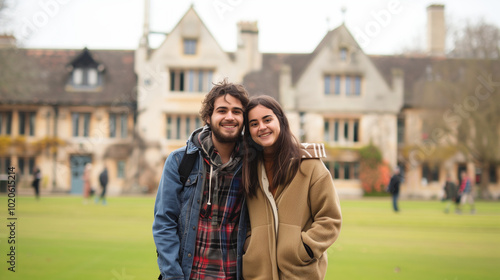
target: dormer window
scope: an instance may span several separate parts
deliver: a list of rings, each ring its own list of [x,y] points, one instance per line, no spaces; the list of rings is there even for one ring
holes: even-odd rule
[[[103,83],[103,73],[105,69],[104,65],[96,61],[91,55],[89,50],[85,48],[82,53],[78,56],[69,64],[67,66],[68,71],[70,71],[67,85],[66,89],[69,91],[98,91]]]
[[[197,40],[195,39],[184,39],[184,54],[187,55],[195,55],[196,53]]]

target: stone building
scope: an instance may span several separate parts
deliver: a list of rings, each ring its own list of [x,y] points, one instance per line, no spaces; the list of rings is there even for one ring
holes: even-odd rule
[[[104,165],[108,166],[110,174],[110,194],[119,193],[131,188],[132,172],[127,171],[133,167],[134,158],[132,152],[134,137],[136,97],[136,78],[133,71],[134,51],[102,50],[87,50],[18,49],[6,48],[0,50],[4,68],[10,70],[1,72],[0,122],[0,173],[6,173],[8,167],[16,167],[19,188],[28,188],[32,180],[32,173],[35,166],[40,167],[42,176],[41,184],[42,190],[57,192],[81,193],[83,184],[82,178],[83,168],[86,163],[92,163],[92,187],[99,189],[97,178]]]
[[[258,50],[259,30],[256,22],[238,22],[237,47],[235,52],[222,51],[192,6],[157,49],[151,50],[148,45],[148,13],[146,8],[144,34],[136,54],[136,70],[138,75],[139,89],[138,105],[139,109],[138,129],[150,146],[145,154],[155,174],[159,174],[166,156],[174,149],[182,146],[192,130],[201,123],[197,115],[203,95],[210,89],[203,87],[208,76],[214,83],[225,77],[234,82],[243,83],[252,95],[266,94],[274,97],[282,104],[293,127],[294,134],[303,142],[323,142],[329,152],[325,162],[330,171],[342,196],[362,196],[359,177],[359,148],[372,143],[382,151],[384,161],[393,168],[399,165],[405,176],[402,192],[402,196],[431,198],[440,196],[446,175],[458,176],[460,170],[467,170],[471,178],[476,178],[478,169],[464,154],[444,148],[449,154],[441,152],[439,160],[424,157],[412,158],[409,153],[420,155],[426,142],[425,115],[429,107],[418,100],[427,90],[423,86],[430,76],[440,77],[439,71],[455,71],[456,59],[448,59],[445,55],[445,41],[446,31],[443,5],[432,5],[427,8],[428,20],[428,46],[425,54],[380,56],[365,54],[344,24],[328,32],[312,53],[262,53]],[[500,189],[496,177],[498,165],[491,165],[488,170],[483,171],[491,174],[490,191],[498,196]]]
[[[157,49],[151,50],[148,45],[148,14],[146,9],[144,33],[136,53],[135,67],[138,78],[138,131],[147,144],[144,155],[156,175],[160,174],[164,161],[170,152],[183,145],[193,129],[203,124],[198,117],[201,101],[213,83],[227,77],[229,81],[243,83],[251,95],[268,94],[279,100],[293,125],[294,134],[304,142],[324,142],[327,147],[341,151],[325,160],[336,180],[338,190],[347,195],[362,195],[359,180],[359,155],[355,150],[372,142],[380,148],[386,161],[393,166],[397,164],[397,116],[403,105],[403,74],[395,68],[392,74],[392,82],[388,83],[369,56],[364,53],[344,25],[328,32],[313,52],[308,54],[270,54],[258,52],[258,27],[256,22],[238,22],[238,39],[236,52],[229,53],[222,50],[201,20],[192,6]]]
[[[430,109],[441,110],[447,107],[426,103],[423,97],[436,92],[438,82],[448,73],[462,73],[469,61],[445,57],[445,28],[444,5],[428,6],[428,46],[425,54],[411,55],[366,55],[344,24],[327,32],[312,53],[263,53],[258,50],[259,30],[257,22],[238,22],[236,52],[227,52],[222,49],[193,7],[189,8],[158,48],[151,48],[149,42],[149,1],[145,0],[145,18],[142,37],[136,50],[61,50],[0,48],[0,55],[10,71],[0,71],[0,170],[16,165],[20,175],[20,186],[29,187],[33,166],[40,166],[43,174],[42,190],[81,193],[83,164],[93,162],[93,185],[97,188],[97,173],[106,165],[111,173],[109,186],[111,194],[154,192],[160,178],[164,161],[171,151],[184,145],[191,132],[203,124],[198,113],[204,96],[215,83],[225,78],[232,82],[242,83],[252,95],[268,94],[278,100],[284,108],[297,138],[304,142],[322,142],[328,150],[325,165],[330,169],[340,195],[355,197],[363,194],[360,181],[360,156],[359,149],[371,143],[381,150],[384,161],[391,167],[401,166],[405,178],[402,188],[402,197],[439,198],[447,173],[456,178],[461,170],[466,170],[473,179],[486,172],[491,182],[487,189],[496,197],[500,195],[500,187],[497,177],[499,166],[494,163],[482,169],[463,153],[448,145],[428,146],[434,135],[426,118]],[[0,41],[7,45],[12,44],[13,37],[5,36]],[[479,65],[487,62],[474,60]]]

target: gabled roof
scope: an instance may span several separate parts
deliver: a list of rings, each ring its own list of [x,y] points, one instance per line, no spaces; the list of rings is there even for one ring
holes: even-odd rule
[[[417,82],[424,78],[425,72],[427,67],[432,65],[435,58],[428,56],[404,56],[382,55],[369,55],[371,59],[388,84],[392,86],[392,77],[393,79],[392,70],[395,69],[400,69],[403,71],[404,79],[404,96],[403,107],[415,107],[419,101],[417,96],[413,92]]]
[[[85,47],[83,51],[75,58],[68,64],[76,68],[77,67],[97,67],[99,64],[92,56],[89,50]]]
[[[430,100],[425,100],[424,84],[435,88],[427,88],[427,90],[434,90],[437,94],[441,91],[436,85],[432,85],[432,82],[440,82],[442,81],[452,83],[460,87],[469,81],[461,75],[472,75],[475,77],[482,71],[489,73],[500,73],[500,60],[471,59],[436,57],[423,55],[415,56],[408,56],[398,55],[394,56],[388,55],[380,56],[372,55],[370,57],[376,66],[390,85],[392,82],[392,69],[398,68],[402,70],[404,75],[404,107],[439,107],[445,105],[449,105],[450,100],[447,100],[446,95],[438,96],[434,96],[432,100],[433,104],[429,104]],[[472,82],[480,84],[479,81]]]
[[[192,4],[190,7],[176,24],[172,29],[169,34],[171,34],[174,30],[178,29],[181,24],[186,18],[189,13],[192,12],[200,22],[203,28],[207,31],[209,35],[213,40],[221,52],[227,54],[229,59],[234,60],[235,57],[233,53],[230,53],[223,50],[219,43],[215,38],[208,27],[206,26],[204,22],[196,11],[196,10]],[[169,35],[167,35],[163,41],[160,45],[160,46],[155,49],[152,49],[151,52],[153,53],[162,48],[163,44],[169,39]]]
[[[334,34],[339,32],[340,28],[345,28],[345,27],[342,23],[342,25],[328,32],[327,33],[316,47],[312,53],[308,55],[306,59],[302,62],[301,68],[297,71],[296,78],[292,80],[293,85],[304,72],[312,61],[313,61],[322,49],[327,46],[328,42],[332,40],[332,37],[336,36]]]
[[[117,105],[121,104],[128,105],[136,103],[136,86],[137,80],[134,71],[134,50],[73,50],[51,49],[18,49],[16,50],[0,50],[0,57],[2,52],[12,51],[14,56],[10,63],[15,66],[6,71],[0,71],[0,81],[7,78],[8,82],[0,86],[0,104],[48,104],[71,105]],[[67,66],[84,59],[90,58],[107,68],[103,73],[103,85],[98,91],[80,91],[74,87],[71,92],[65,89],[70,77],[72,68]]]
[[[343,24],[338,27],[328,32],[323,38],[312,53],[293,53],[283,54],[273,53],[263,54],[262,70],[245,75],[243,83],[252,95],[266,94],[278,98],[279,92],[279,77],[282,66],[287,65],[291,67],[292,85],[296,84],[312,62],[322,50],[330,44],[331,40],[341,32],[346,32],[350,36],[355,47],[360,48],[344,24]]]
[[[252,96],[261,95],[270,95],[279,101],[279,85],[280,73],[283,66],[287,65],[291,67],[292,75],[292,84],[297,81],[302,70],[305,66],[308,60],[309,54],[274,54],[270,53],[268,54],[263,54],[262,59],[262,69],[259,71],[251,72],[244,77],[243,84]]]

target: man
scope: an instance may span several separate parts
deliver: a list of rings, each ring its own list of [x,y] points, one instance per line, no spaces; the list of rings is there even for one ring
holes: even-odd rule
[[[248,102],[248,94],[243,86],[223,81],[213,87],[204,100],[199,114],[206,125],[194,131],[187,142],[187,146],[172,152],[166,160],[155,203],[153,229],[153,235],[158,253],[158,263],[161,275],[159,279],[213,279],[240,279],[243,245],[246,237],[247,213],[241,182],[242,147],[241,142],[241,134],[243,127],[243,114]],[[189,154],[198,153],[197,159],[184,185],[181,182],[178,167],[185,153]]]
[[[397,201],[399,196],[400,184],[401,182],[400,171],[399,167],[396,167],[394,171],[394,175],[391,177],[390,182],[388,188],[389,191],[392,195],[392,201],[393,209],[395,212],[399,212],[398,204]]]
[[[461,171],[461,181],[459,190],[458,195],[461,197],[460,202],[459,208],[457,212],[457,213],[461,213],[462,209],[462,205],[466,204],[467,202],[470,206],[471,215],[475,213],[475,211],[474,198],[473,198],[471,181],[467,174],[465,170]]]
[[[449,214],[450,207],[453,202],[455,205],[455,211],[457,211],[457,205],[456,201],[457,193],[457,187],[455,183],[454,183],[450,174],[448,174],[446,178],[446,180],[443,190],[444,188],[444,194],[443,201],[447,201],[446,204],[444,212]]]

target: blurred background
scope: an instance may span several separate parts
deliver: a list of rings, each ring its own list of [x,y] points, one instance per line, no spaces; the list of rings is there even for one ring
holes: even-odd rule
[[[0,73],[0,174],[12,165],[18,170],[18,190],[30,192],[35,167],[40,168],[40,186],[43,193],[82,194],[84,166],[91,162],[90,177],[92,187],[98,190],[98,174],[107,166],[109,174],[108,195],[155,193],[164,161],[170,152],[182,146],[192,131],[203,124],[198,115],[201,100],[214,83],[226,77],[232,82],[243,83],[252,95],[268,94],[280,101],[291,121],[296,136],[303,142],[321,142],[328,150],[326,162],[341,197],[358,197],[383,193],[393,170],[399,166],[403,180],[400,197],[434,199],[442,197],[444,181],[448,175],[459,184],[459,173],[463,170],[473,179],[475,196],[497,200],[500,196],[498,176],[500,159],[499,140],[500,97],[498,93],[500,20],[495,14],[500,4],[494,1],[278,1],[161,1],[157,0],[105,1],[56,0],[14,1],[5,0],[1,2]]]

